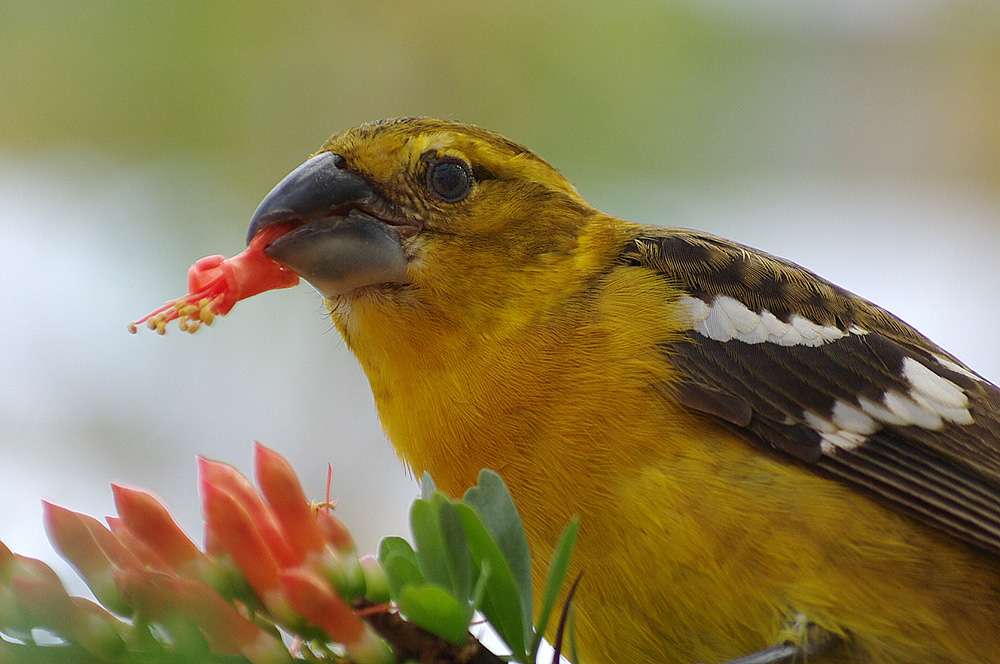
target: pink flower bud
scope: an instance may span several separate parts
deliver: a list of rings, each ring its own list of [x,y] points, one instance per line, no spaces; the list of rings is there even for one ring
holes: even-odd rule
[[[345,524],[328,510],[321,509],[317,511],[316,520],[326,542],[335,550],[339,553],[355,553],[355,547],[353,539]]]
[[[127,627],[99,605],[85,598],[75,596],[71,597],[83,629],[87,635],[85,639],[87,644],[77,637],[82,646],[97,654],[105,656],[120,653],[125,647],[124,639],[127,632]]]
[[[350,658],[361,664],[387,664],[394,661],[390,648],[352,611],[350,607],[317,576],[301,568],[281,572],[281,581],[285,596],[292,609],[321,630],[333,640],[344,645]]]
[[[211,484],[202,484],[203,504],[206,527],[234,561],[256,594],[279,619],[287,618],[286,609],[280,595],[279,566],[249,514],[233,495]]]
[[[0,582],[8,577],[10,567],[14,564],[15,560],[13,552],[0,540]]]
[[[172,572],[171,568],[160,556],[128,529],[119,517],[107,516],[105,518],[111,532],[127,551],[138,560],[141,567],[148,567],[163,572]]]
[[[148,620],[161,620],[169,616],[173,610],[173,603],[162,582],[165,578],[171,578],[169,573],[148,569],[131,568],[115,570],[114,580],[120,594],[125,602]]]
[[[301,568],[282,571],[279,577],[286,597],[291,607],[337,642],[345,644],[356,641],[361,635],[364,629],[364,623],[339,596],[317,576]]]
[[[29,638],[34,621],[28,616],[17,597],[11,582],[11,576],[15,570],[16,562],[15,556],[6,545],[0,542],[0,631],[20,639],[25,639]]]
[[[388,580],[385,572],[381,565],[375,557],[369,555],[361,558],[359,562],[363,572],[365,583],[365,599],[373,604],[387,604],[390,600],[390,592]]]
[[[43,501],[44,524],[50,540],[61,556],[71,563],[103,605],[121,615],[130,615],[129,609],[120,598],[112,578],[115,564],[105,549],[113,550],[118,561],[125,561],[137,566],[138,560],[130,556],[114,535],[93,518]],[[102,539],[104,547],[98,541],[98,536]]]
[[[13,554],[13,562],[7,567],[8,577],[11,581],[19,578],[35,580],[43,583],[48,586],[63,588],[63,584],[54,570],[41,560],[24,556],[19,554]]]
[[[37,626],[47,628],[60,636],[77,644],[100,658],[106,658],[119,652],[125,647],[118,629],[120,623],[100,607],[80,598],[71,598],[53,571],[40,561],[17,556],[18,561],[11,576],[11,584],[21,605]]]
[[[242,654],[254,664],[277,664],[291,661],[291,656],[280,640],[262,630],[241,614],[207,584],[187,579],[175,578],[166,580],[165,584],[177,606],[187,618],[195,623],[208,641],[212,651],[221,654]]]
[[[222,544],[210,529],[206,525],[204,529],[203,542],[204,540],[204,550],[208,556],[217,562],[219,558],[226,555],[225,549]]]
[[[182,531],[159,500],[147,491],[112,484],[112,491],[117,509],[126,528],[151,549],[173,570],[178,573],[196,578],[210,577],[212,573],[211,562]]]
[[[292,468],[282,456],[257,442],[255,446],[255,474],[262,492],[281,525],[288,541],[300,556],[300,560],[312,553],[321,552],[324,546],[324,541],[310,504]]]
[[[282,567],[298,565],[304,559],[290,544],[275,515],[264,502],[246,478],[230,465],[212,461],[199,457],[198,461],[199,477],[199,486],[204,500],[207,484],[217,491],[221,490],[229,494],[238,502],[249,515],[271,553]]]

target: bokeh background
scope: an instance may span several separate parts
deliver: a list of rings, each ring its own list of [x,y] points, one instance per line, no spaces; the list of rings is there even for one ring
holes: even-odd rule
[[[199,453],[249,469],[252,440],[259,439],[290,457],[316,499],[323,493],[327,462],[333,464],[338,509],[370,553],[381,534],[406,534],[406,506],[416,489],[380,431],[366,382],[308,286],[258,296],[199,334],[127,335],[126,323],[184,291],[186,267],[202,255],[241,251],[246,223],[262,195],[333,133],[365,121],[400,115],[434,115],[480,124],[528,145],[564,171],[592,204],[630,220],[701,228],[786,256],[899,314],[994,381],[1000,380],[997,332],[1000,314],[1000,7],[993,1],[895,0],[742,0],[428,2],[343,0],[272,2],[1,0],[0,25],[0,539],[19,552],[57,561],[42,534],[40,497],[97,515],[112,512],[109,480],[149,487],[166,500],[190,532],[200,534],[194,458]]]

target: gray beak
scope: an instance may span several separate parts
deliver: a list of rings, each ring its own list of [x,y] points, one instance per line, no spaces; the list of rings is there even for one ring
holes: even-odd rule
[[[278,224],[296,224],[291,230],[277,239],[263,251],[266,255],[285,265],[311,284],[325,297],[332,298],[363,286],[406,282],[406,261],[398,232],[394,226],[368,213],[380,196],[363,177],[339,167],[342,161],[332,153],[324,152],[308,160],[280,181],[265,197],[251,218],[247,239],[248,243],[261,229]]]

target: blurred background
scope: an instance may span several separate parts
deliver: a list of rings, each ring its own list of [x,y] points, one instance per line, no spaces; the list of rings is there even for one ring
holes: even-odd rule
[[[127,335],[125,324],[184,291],[187,266],[203,255],[241,251],[247,221],[262,196],[333,133],[362,122],[398,115],[433,115],[480,124],[531,147],[569,176],[587,200],[603,210],[634,221],[701,228],[788,257],[902,316],[993,381],[1000,381],[1000,295],[1000,6],[993,2],[926,0],[739,0],[426,2],[338,0],[284,3],[3,0],[0,5],[0,540],[16,550],[57,564],[40,523],[40,497],[99,516],[113,511],[108,481],[148,487],[164,498],[190,533],[200,536],[194,460],[199,453],[249,469],[252,440],[259,439],[289,457],[315,499],[322,497],[327,463],[334,467],[333,497],[367,553],[383,534],[407,534],[406,507],[416,489],[380,431],[366,380],[323,312],[321,299],[305,285],[253,298],[199,334]]]

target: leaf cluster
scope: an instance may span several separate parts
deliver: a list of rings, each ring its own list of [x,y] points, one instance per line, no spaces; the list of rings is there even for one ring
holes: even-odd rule
[[[565,528],[550,562],[542,596],[538,621],[531,620],[533,607],[530,551],[521,520],[509,492],[499,476],[494,471],[482,470],[477,485],[470,489],[460,501],[451,499],[436,490],[429,475],[423,476],[421,497],[411,507],[410,520],[415,548],[402,538],[388,537],[381,542],[379,557],[388,580],[389,594],[407,620],[456,645],[466,642],[475,612],[480,611],[509,649],[513,660],[527,664],[533,664],[568,569],[572,549],[578,530],[578,520],[574,518]]]

